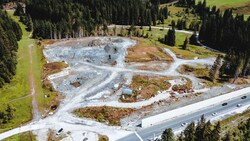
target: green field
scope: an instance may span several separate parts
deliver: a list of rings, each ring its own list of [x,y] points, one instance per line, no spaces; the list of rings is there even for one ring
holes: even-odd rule
[[[233,8],[233,13],[236,14],[244,14],[245,19],[247,19],[250,15],[250,1],[248,0],[207,0],[207,6],[209,6],[211,7],[215,5],[216,7],[221,9],[221,11],[224,11],[226,9]],[[197,17],[193,14],[189,12],[188,14],[186,13],[185,12],[185,8],[183,7],[177,7],[173,5],[174,6],[168,6],[169,14],[169,18],[164,20],[164,24],[157,24],[157,26],[162,27],[170,27],[172,19],[173,20],[177,23],[177,20],[180,19],[185,19],[187,22],[187,28],[188,28],[191,22],[194,21],[199,21],[199,17]],[[161,7],[163,7],[166,5],[162,4]],[[199,3],[199,0],[195,2]],[[201,1],[203,2],[203,0],[200,0]]]
[[[217,7],[226,6],[230,6],[228,7],[232,6],[232,7],[244,4],[250,1],[248,0],[206,0],[208,6],[212,6],[215,5]]]
[[[221,9],[223,11],[226,9],[232,8],[233,9],[233,13],[243,14],[246,15],[245,18],[246,20],[247,18],[250,14],[250,1],[248,0],[207,0],[207,6],[210,6],[211,7],[215,5],[216,7]]]
[[[207,4],[207,6],[211,6],[209,7],[215,6],[223,11],[226,9],[231,8],[233,8],[233,13],[244,14],[246,20],[250,15],[250,1],[248,0],[206,0]],[[174,6],[168,6],[169,14],[169,18],[164,20],[164,24],[158,24],[157,26],[163,27],[161,26],[170,27],[171,22],[173,19],[176,23],[178,19],[185,19],[187,22],[187,27],[189,26],[191,22],[195,20],[199,20],[200,19],[193,14],[190,14],[192,13],[187,14],[184,12],[185,8],[181,7],[177,7],[173,5]],[[196,2],[202,1],[203,3],[203,0],[197,0]],[[162,4],[161,7],[163,7],[166,5]]]
[[[158,41],[158,38],[162,38],[167,34],[167,30],[153,29],[151,30],[153,31],[148,31],[147,29],[143,29],[145,34],[148,33],[149,35],[149,42],[150,40],[155,43],[156,43],[157,46],[166,47],[172,50],[178,57],[186,59],[192,59],[195,57],[204,58],[208,57],[215,56],[218,54],[214,52],[213,52],[198,46],[188,44],[186,50],[184,50],[181,48],[186,37],[189,39],[191,35],[190,34],[182,33],[177,33],[176,31],[176,45],[173,47],[163,44]]]
[[[182,7],[170,6],[168,7],[169,13],[168,19],[166,19],[164,20],[164,24],[160,23],[159,23],[155,26],[162,27],[171,27],[171,22],[174,21],[175,21],[175,24],[177,24],[178,19],[181,20],[186,20],[187,24],[187,28],[188,28],[191,22],[194,21],[198,20],[200,18],[198,17],[191,13],[192,12],[186,13],[185,10],[187,8]]]

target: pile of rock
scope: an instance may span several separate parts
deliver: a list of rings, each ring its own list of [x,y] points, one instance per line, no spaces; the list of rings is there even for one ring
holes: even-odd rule
[[[175,84],[177,85],[173,85],[172,89],[174,92],[178,92],[179,94],[190,93],[194,92],[195,91],[191,88],[187,88],[189,87],[185,85],[179,85]]]

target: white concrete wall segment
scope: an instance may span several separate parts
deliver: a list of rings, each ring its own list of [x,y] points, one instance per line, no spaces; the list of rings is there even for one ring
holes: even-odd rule
[[[210,106],[212,106],[228,100],[236,98],[240,96],[242,96],[248,93],[250,93],[250,87],[246,87],[248,88],[243,88],[243,89],[228,93],[223,95],[208,99],[203,101],[188,105],[187,106],[176,109],[163,113],[153,116],[142,119],[141,124],[142,128],[150,126],[161,123],[161,122],[177,117],[188,114],[192,113]]]

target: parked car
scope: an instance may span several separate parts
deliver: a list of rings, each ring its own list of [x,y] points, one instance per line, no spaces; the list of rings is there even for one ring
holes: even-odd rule
[[[180,125],[183,127],[187,125],[188,124],[185,122]]]
[[[222,106],[225,106],[229,103],[223,103]]]
[[[218,114],[217,113],[215,112],[210,115],[214,116]]]
[[[248,97],[246,96],[242,96],[241,99],[246,99]]]
[[[241,107],[242,105],[241,104],[237,104],[237,107]]]
[[[63,131],[63,128],[62,128],[58,130],[56,134],[56,135],[60,135]]]

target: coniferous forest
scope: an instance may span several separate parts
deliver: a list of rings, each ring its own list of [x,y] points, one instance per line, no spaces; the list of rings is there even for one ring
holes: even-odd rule
[[[27,14],[31,16],[33,23],[34,28],[33,35],[36,39],[37,37],[48,38],[57,38],[80,37],[87,36],[95,34],[103,28],[107,28],[107,25],[111,24],[126,25],[156,25],[156,21],[163,16],[166,11],[159,8],[160,2],[159,0],[86,0],[82,1],[76,0],[69,0],[65,1],[57,0],[30,0],[27,4],[26,10]],[[165,13],[165,18],[167,16]]]
[[[164,130],[162,136],[161,134],[161,139],[155,140],[158,141],[249,141],[250,135],[250,118],[245,121],[246,122],[241,122],[233,129],[224,133],[225,134],[223,137],[222,132],[223,132],[220,121],[214,124],[213,124],[209,121],[205,120],[204,116],[202,116],[196,125],[194,122],[193,122],[187,125],[187,126],[181,134],[175,139],[174,135],[173,130],[168,128],[169,129]]]
[[[215,49],[226,53],[225,60],[224,64],[222,66],[220,72],[220,76],[225,74],[236,78],[240,75],[245,76],[250,74],[250,64],[249,66],[250,60],[250,18],[244,20],[244,15],[238,15],[234,16],[231,9],[225,10],[223,14],[215,6],[211,8],[206,7],[206,1],[198,4],[196,9],[202,19],[202,23],[199,34],[199,39],[206,45]]]
[[[16,67],[16,62],[17,64],[16,58],[16,54],[18,47],[17,41],[19,41],[20,40],[22,36],[22,32],[21,29],[18,24],[11,19],[7,16],[7,13],[0,11],[0,56],[0,87],[2,87],[4,83],[9,83],[13,75],[15,75]]]

